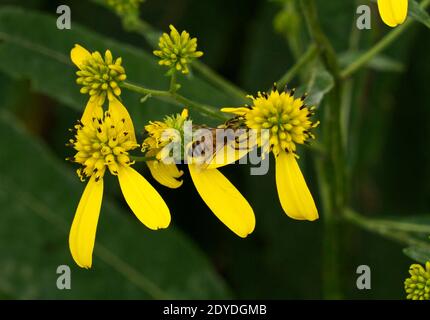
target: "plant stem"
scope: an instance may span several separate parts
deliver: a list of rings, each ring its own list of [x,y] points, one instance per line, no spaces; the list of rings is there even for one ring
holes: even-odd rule
[[[281,78],[277,83],[278,87],[282,88],[290,82],[304,66],[314,59],[318,51],[318,47],[314,44],[312,44],[303,55]]]
[[[310,33],[318,49],[319,56],[325,67],[332,75],[335,81],[335,85],[332,91],[328,96],[324,111],[324,144],[327,151],[327,157],[317,159],[317,168],[319,173],[320,187],[330,190],[320,190],[321,197],[324,214],[323,275],[323,290],[325,298],[330,299],[337,299],[341,298],[340,280],[339,242],[339,231],[340,215],[342,214],[344,205],[344,175],[343,171],[344,165],[344,151],[342,144],[340,123],[341,91],[341,83],[339,74],[340,70],[338,64],[336,54],[330,42],[323,32],[318,19],[316,7],[314,0],[302,0],[301,3],[304,16]]]
[[[177,89],[176,78],[176,72],[172,72],[174,73],[171,75],[171,79],[170,83],[169,92],[173,94],[176,92],[178,88]]]
[[[184,107],[188,107],[215,119],[224,121],[230,117],[223,113],[215,107],[198,103],[194,101],[182,96],[175,92],[160,90],[150,89],[137,85],[127,82],[122,82],[121,87],[140,94],[145,95],[149,95],[156,98],[162,98],[168,101],[177,105],[179,104]]]
[[[367,230],[381,235],[387,238],[390,238],[404,244],[430,248],[430,244],[427,242],[411,236],[408,232],[429,232],[428,227],[421,225],[413,225],[415,224],[397,222],[368,218],[350,209],[346,209],[344,213],[343,217],[350,222]]]
[[[359,121],[357,116],[351,117],[352,106],[354,102],[354,90],[357,80],[353,78],[350,78],[343,81],[343,87],[341,101],[341,131],[343,146],[346,155],[345,160],[346,167],[345,172],[345,184],[346,188],[345,195],[345,203],[350,196],[350,192],[352,173],[352,169],[354,165],[354,150],[357,149],[348,147],[355,142],[353,139],[359,134],[357,124],[358,126]],[[349,38],[348,52],[354,53],[358,51],[362,33],[356,26],[356,22],[355,19],[352,23]],[[359,6],[361,0],[355,0],[355,5]]]
[[[410,18],[402,25],[397,27],[391,31],[370,49],[364,53],[343,70],[341,71],[340,76],[343,80],[349,77],[370,61],[374,56],[378,54],[384,50],[390,45],[406,30],[413,24],[413,20]],[[421,8],[427,8],[430,4],[430,0],[425,0],[420,3]]]

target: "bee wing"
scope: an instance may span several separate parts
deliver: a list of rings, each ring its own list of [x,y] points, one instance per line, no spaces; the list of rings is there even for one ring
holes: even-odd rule
[[[216,145],[215,152],[213,152],[212,156],[207,159],[205,163],[207,169],[211,169],[218,168],[233,163],[238,160],[245,156],[254,147],[250,147],[248,141],[248,132],[245,132],[239,136],[236,136],[233,138],[228,139],[226,143],[217,143]]]

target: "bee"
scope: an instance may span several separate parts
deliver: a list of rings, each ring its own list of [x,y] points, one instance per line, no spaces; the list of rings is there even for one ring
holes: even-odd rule
[[[196,163],[202,167],[207,169],[216,168],[232,163],[246,155],[256,144],[251,141],[255,140],[255,133],[243,125],[244,121],[238,116],[227,121],[223,124],[215,128],[204,126],[193,126],[193,138],[187,149],[188,158],[192,158],[192,162]]]

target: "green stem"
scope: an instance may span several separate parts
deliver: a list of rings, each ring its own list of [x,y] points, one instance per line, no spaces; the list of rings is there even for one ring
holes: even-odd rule
[[[171,75],[170,83],[169,92],[173,94],[177,91],[178,87],[177,89],[176,78],[176,72],[172,72],[174,73]]]
[[[354,156],[354,153],[348,148],[352,138],[358,134],[358,129],[356,126],[358,122],[357,117],[351,117],[352,105],[353,105],[354,91],[356,80],[352,78],[344,80],[341,102],[341,133],[343,145],[346,154],[345,159],[346,166],[345,175],[345,184],[346,188],[345,195],[345,199],[349,199],[353,164],[351,163]],[[348,51],[354,53],[358,50],[362,33],[356,26],[356,22],[355,19],[352,23],[349,39]],[[361,0],[355,0],[356,7],[359,5]],[[353,125],[351,130],[351,124]]]
[[[195,110],[206,115],[218,120],[226,120],[230,117],[219,110],[212,106],[201,104],[180,95],[175,92],[160,90],[150,89],[137,85],[127,82],[122,82],[121,87],[140,94],[145,95],[151,95],[152,97],[165,99],[166,100],[177,105],[182,105],[182,107],[187,107]]]
[[[348,208],[345,211],[344,216],[350,221],[359,225],[371,225],[373,229],[386,229],[416,233],[430,233],[430,226],[414,223],[381,219],[369,218],[362,215]]]
[[[318,51],[318,47],[314,44],[312,44],[303,55],[296,63],[296,64],[287,71],[281,78],[277,83],[278,87],[282,88],[290,82],[298,73],[302,68],[315,58],[316,55]]]
[[[400,223],[369,218],[366,217],[350,209],[346,209],[343,216],[346,220],[354,224],[374,233],[380,234],[386,238],[392,239],[404,244],[423,247],[430,247],[429,243],[421,240],[410,235],[408,232],[428,232],[428,230],[424,229],[422,225],[415,225],[411,230],[411,225],[407,223]]]
[[[330,299],[337,299],[342,296],[340,286],[340,264],[339,251],[340,235],[339,218],[343,212],[344,202],[344,175],[343,171],[344,165],[344,150],[342,146],[340,123],[341,91],[340,71],[336,54],[330,42],[324,33],[319,23],[316,6],[314,0],[302,0],[301,3],[304,16],[310,33],[317,47],[320,58],[325,67],[332,75],[335,81],[335,86],[331,93],[328,95],[324,110],[324,144],[327,151],[327,157],[322,157],[316,160],[318,169],[320,182],[320,186],[329,190],[320,190],[322,203],[324,211],[323,276],[323,289],[325,298]]]
[[[349,77],[365,65],[375,56],[384,50],[390,45],[406,30],[413,24],[413,20],[410,18],[402,25],[397,27],[390,32],[370,49],[364,53],[343,70],[341,71],[340,75],[343,80]],[[427,8],[430,4],[430,0],[425,0],[420,3],[421,8]]]

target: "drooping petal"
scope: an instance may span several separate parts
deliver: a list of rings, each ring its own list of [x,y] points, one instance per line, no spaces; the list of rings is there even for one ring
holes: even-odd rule
[[[244,238],[254,231],[255,225],[255,218],[253,210],[247,201],[242,195],[223,174],[216,169],[205,169],[193,164],[189,164],[188,167],[194,184],[198,192],[207,205],[218,218],[231,230],[239,236]]]
[[[308,220],[312,221],[318,219],[318,213],[314,201],[299,167],[294,154],[281,151],[276,158],[276,184],[281,205],[286,214],[292,218],[300,220]]]
[[[82,116],[81,121],[84,125],[91,123],[93,117],[100,117],[103,115],[103,111],[102,107],[98,104],[96,100],[90,99],[89,100],[85,108]]]
[[[169,188],[175,189],[180,187],[184,181],[178,179],[183,175],[183,171],[179,171],[175,163],[170,164],[166,164],[161,161],[155,160],[153,161],[147,161],[146,163],[154,179],[161,184]]]
[[[103,191],[103,179],[96,181],[94,175],[89,181],[81,197],[72,225],[69,236],[69,247],[73,258],[78,265],[83,268],[91,268],[92,264],[92,254],[94,246],[97,226],[102,201]]]
[[[378,6],[381,17],[384,23],[391,27],[394,27],[404,22],[407,16],[408,8],[408,0],[378,0]]]
[[[81,69],[83,62],[88,59],[91,58],[91,53],[83,47],[78,44],[75,44],[75,47],[71,50],[70,55],[72,62],[80,69]]]
[[[125,126],[127,130],[131,136],[133,141],[136,142],[136,138],[133,123],[128,111],[122,103],[115,97],[112,98],[114,99],[109,100],[109,111],[112,115],[114,117],[120,119],[124,119],[125,121]]]
[[[118,178],[122,192],[127,203],[138,219],[150,229],[155,230],[163,228],[167,228],[170,223],[171,218],[169,209],[160,195],[150,184],[147,180],[131,167],[120,166],[118,170]]]

